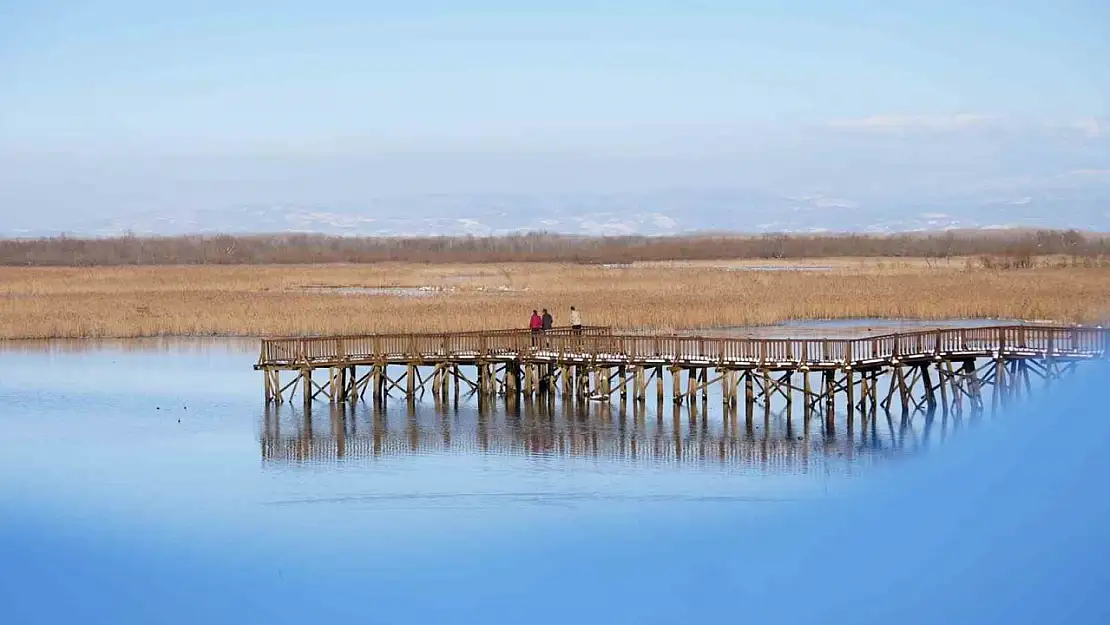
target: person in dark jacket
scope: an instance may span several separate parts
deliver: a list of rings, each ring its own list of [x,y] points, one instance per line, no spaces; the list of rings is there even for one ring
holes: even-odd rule
[[[551,330],[553,326],[553,317],[546,308],[542,310],[542,315],[541,320],[543,333],[545,334]],[[543,343],[545,348],[550,347],[550,339],[544,338]]]

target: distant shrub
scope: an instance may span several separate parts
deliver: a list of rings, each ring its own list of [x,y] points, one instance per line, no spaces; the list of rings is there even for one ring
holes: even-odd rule
[[[1036,258],[1061,255],[1071,258],[1073,264],[1110,256],[1110,236],[1086,235],[1073,230],[1061,231],[876,235],[710,235],[663,237],[579,237],[540,233],[495,237],[362,238],[299,234],[237,236],[225,235],[140,238],[135,236],[85,239],[64,236],[30,240],[0,240],[0,266],[70,266],[382,263],[387,262],[447,263],[559,262],[583,264],[624,264],[640,261],[747,259],[793,259],[847,257],[914,257],[938,260],[956,257],[978,257],[982,267],[1031,268]]]

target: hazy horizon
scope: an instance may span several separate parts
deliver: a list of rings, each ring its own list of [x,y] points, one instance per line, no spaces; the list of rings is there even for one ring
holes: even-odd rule
[[[396,219],[423,212],[424,198],[457,197],[456,205],[436,208],[435,217],[469,219],[489,195],[564,202],[568,210],[593,210],[580,196],[654,197],[678,189],[701,193],[720,189],[741,197],[696,205],[696,211],[774,212],[773,206],[745,197],[804,198],[818,208],[869,209],[863,228],[952,207],[1043,202],[1035,211],[1065,227],[1099,227],[1110,220],[1110,78],[1101,61],[1110,57],[1110,8],[1098,2],[848,3],[699,2],[693,7],[671,2],[541,3],[526,8],[489,0],[459,5],[433,0],[405,4],[327,0],[310,4],[241,1],[169,7],[126,0],[98,0],[75,6],[58,2],[0,4],[0,73],[7,78],[0,99],[0,214],[10,230],[55,231],[96,218],[122,227],[149,214],[162,216],[279,207]],[[508,211],[536,210],[520,203]]]

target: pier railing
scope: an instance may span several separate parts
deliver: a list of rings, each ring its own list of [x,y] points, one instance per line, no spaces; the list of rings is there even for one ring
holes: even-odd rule
[[[358,361],[412,361],[442,359],[489,359],[518,357],[578,360],[589,359],[671,362],[744,363],[786,362],[801,363],[854,363],[944,354],[1032,353],[1063,356],[1110,355],[1110,329],[1072,326],[1000,326],[992,327],[935,329],[848,339],[800,338],[765,339],[666,335],[617,334],[607,327],[587,327],[578,331],[561,327],[537,335],[529,330],[510,330],[423,334],[384,334],[357,336],[281,338],[263,339],[259,366],[320,365]]]

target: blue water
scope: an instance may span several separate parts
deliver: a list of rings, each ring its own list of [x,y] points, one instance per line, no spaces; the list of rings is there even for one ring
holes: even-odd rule
[[[909,449],[878,437],[730,430],[712,408],[703,419],[611,408],[546,412],[537,405],[480,412],[469,403],[439,411],[429,403],[372,407],[265,410],[253,352],[231,341],[180,344],[109,344],[91,349],[23,347],[0,350],[0,588],[5,623],[301,623],[340,619],[377,623],[543,623],[686,622],[705,618],[807,623],[832,622],[989,623],[1106,622],[1107,498],[1109,426],[1095,390],[1107,380],[1105,364],[1085,364],[1076,378],[1011,414],[962,429],[943,445]]]

